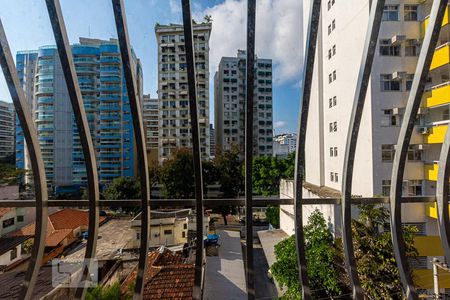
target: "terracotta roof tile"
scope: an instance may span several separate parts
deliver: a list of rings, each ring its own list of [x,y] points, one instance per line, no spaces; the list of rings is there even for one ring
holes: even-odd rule
[[[57,230],[47,235],[46,240],[46,246],[51,247],[55,247],[59,245],[67,236],[72,235],[72,232],[74,232],[70,229],[63,229],[61,230]]]

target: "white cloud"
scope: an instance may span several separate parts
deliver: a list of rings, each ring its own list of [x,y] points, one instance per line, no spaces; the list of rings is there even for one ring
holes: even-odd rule
[[[284,121],[275,121],[274,124],[274,128],[280,128],[284,127],[287,123]]]
[[[274,71],[273,76],[275,84],[279,85],[287,83],[292,83],[299,80],[301,63],[302,9],[301,1],[295,0],[261,0],[257,2],[256,19],[256,53],[260,58],[273,58]],[[246,49],[246,34],[247,0],[226,0],[222,3],[199,12],[194,15],[201,18],[205,15],[211,15],[213,20],[212,24],[213,28],[210,43],[210,72],[213,77],[222,56],[235,56],[238,49]]]

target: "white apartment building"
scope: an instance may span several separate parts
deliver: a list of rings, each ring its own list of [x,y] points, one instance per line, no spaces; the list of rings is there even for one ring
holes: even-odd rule
[[[209,126],[210,132],[210,155],[212,159],[215,155],[215,146],[216,148],[215,141],[215,130],[213,124],[210,124],[210,128]]]
[[[304,196],[310,198],[340,197],[344,155],[350,116],[369,18],[369,0],[331,0],[323,2],[316,55],[306,142],[306,181],[303,192]],[[386,0],[380,33],[361,123],[355,159],[352,194],[370,197],[380,195],[389,195],[392,166],[397,140],[415,70],[431,7],[431,1],[403,0]],[[434,161],[438,159],[441,146],[449,120],[450,89],[448,84],[450,77],[450,51],[448,31],[449,21],[447,9],[440,39],[433,59],[427,91],[424,95],[417,124],[412,135],[404,177],[403,193],[410,196],[435,195],[437,167]],[[414,242],[420,256],[412,265],[415,283],[422,294],[433,287],[431,260],[434,256],[442,260],[443,253],[438,232],[436,205],[416,203],[402,205],[403,224],[416,226],[419,230]],[[304,222],[315,208],[321,210],[337,235],[341,235],[341,207],[332,205],[304,206]],[[287,234],[293,234],[293,206],[282,206],[280,211],[281,227]],[[293,182],[282,182],[279,193],[286,197],[293,197]],[[310,2],[304,1],[304,31],[306,34]],[[440,281],[440,288],[450,288],[449,282]],[[352,213],[356,217],[358,212],[355,206]]]
[[[143,109],[143,118],[146,141],[147,154],[149,162],[158,162],[158,144],[159,124],[159,120],[158,99],[154,98],[151,98],[149,94],[147,95],[143,95],[143,99],[142,103]]]
[[[184,147],[191,147],[191,130],[189,110],[187,71],[183,26],[178,24],[161,25],[157,24],[154,28],[158,44],[158,92],[160,124],[159,129],[159,162],[169,158],[172,151],[177,148]],[[209,124],[209,41],[212,25],[209,21],[193,25],[196,72],[198,119],[199,117],[201,151],[203,159],[208,159],[210,155]]]
[[[246,90],[246,52],[242,50],[238,50],[237,57],[222,57],[218,70],[215,74],[214,81],[214,103],[215,123],[216,145],[219,149],[228,150],[234,145],[239,146],[243,155],[245,142],[245,112]],[[256,58],[255,62],[254,101],[254,122],[253,126],[254,142],[254,154],[258,156],[272,156],[273,150],[273,110],[272,87],[272,60],[268,59]]]
[[[14,154],[15,148],[15,115],[16,117],[15,110],[13,104],[8,102],[0,101],[0,158],[4,158]]]
[[[297,134],[293,133],[289,133],[291,134],[283,134],[277,135],[274,137],[273,144],[273,156],[283,158],[287,157],[290,153],[296,152]]]

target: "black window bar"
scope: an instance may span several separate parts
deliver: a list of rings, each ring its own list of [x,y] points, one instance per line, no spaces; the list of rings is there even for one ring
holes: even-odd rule
[[[450,257],[450,242],[448,202],[448,192],[450,144],[450,131],[447,131],[441,152],[436,196],[414,197],[402,197],[401,188],[408,146],[422,96],[433,54],[441,28],[447,0],[434,0],[427,30],[421,51],[397,145],[392,174],[392,187],[390,197],[351,198],[353,164],[360,123],[380,25],[384,0],[377,0],[371,9],[369,25],[357,84],[348,134],[344,168],[343,192],[341,198],[311,199],[303,198],[302,191],[305,178],[305,145],[312,77],[320,16],[321,0],[312,0],[307,36],[306,59],[303,70],[303,86],[297,144],[294,199],[269,198],[253,197],[251,177],[253,143],[252,139],[254,62],[255,58],[255,28],[256,0],[248,0],[247,39],[247,83],[246,122],[245,198],[231,199],[203,199],[201,168],[201,158],[196,99],[195,68],[190,0],[182,0],[183,20],[187,62],[196,192],[195,199],[176,199],[150,200],[150,194],[145,141],[143,126],[131,49],[128,33],[123,0],[112,0],[124,73],[129,97],[140,166],[141,199],[119,200],[99,200],[97,175],[94,152],[72,56],[60,5],[58,0],[46,0],[48,10],[82,145],[88,174],[89,200],[48,200],[44,166],[35,128],[17,73],[3,27],[0,19],[0,63],[28,146],[34,179],[36,201],[0,201],[0,207],[36,207],[36,232],[31,260],[21,292],[21,299],[31,299],[44,252],[47,222],[47,207],[89,207],[89,238],[85,259],[94,257],[98,232],[98,206],[142,206],[141,237],[137,278],[134,294],[134,299],[142,299],[145,273],[147,268],[149,211],[150,207],[170,207],[179,206],[196,208],[197,229],[194,297],[201,300],[203,277],[203,206],[212,207],[224,205],[246,206],[246,274],[248,299],[255,299],[253,260],[252,208],[276,204],[295,204],[296,245],[298,250],[299,273],[303,299],[311,299],[304,248],[302,221],[302,205],[325,204],[342,205],[344,252],[353,290],[353,298],[360,300],[363,296],[357,274],[350,232],[350,206],[355,203],[391,204],[391,225],[393,248],[407,299],[418,299],[405,253],[401,224],[401,203],[425,203],[438,202],[438,221],[441,238],[447,261]],[[77,290],[76,297],[82,299],[86,290],[86,286]]]

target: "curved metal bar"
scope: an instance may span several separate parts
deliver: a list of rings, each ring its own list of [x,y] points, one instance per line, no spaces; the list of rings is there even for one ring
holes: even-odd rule
[[[36,221],[34,243],[28,269],[25,278],[20,294],[20,299],[31,299],[43,258],[47,233],[48,213],[48,201],[46,177],[44,164],[40,148],[36,129],[33,123],[32,114],[28,105],[21,85],[3,26],[0,19],[0,63],[12,99],[22,128],[29,153],[32,168],[36,200]]]
[[[370,77],[380,28],[385,0],[376,0],[376,4],[371,6],[370,16],[362,58],[356,88],[350,120],[347,137],[343,171],[342,192],[342,209],[341,213],[342,217],[342,228],[344,251],[346,265],[349,275],[352,288],[353,299],[363,299],[363,291],[360,284],[354,252],[351,227],[351,199],[354,162],[359,130]]]
[[[252,173],[253,151],[253,107],[254,103],[255,53],[255,35],[256,13],[256,0],[247,0],[247,30],[246,71],[246,90],[245,123],[245,207],[246,223],[245,221],[246,237],[245,258],[247,293],[248,299],[255,299],[254,261],[253,258],[253,194]]]
[[[95,152],[89,127],[86,115],[83,101],[73,60],[72,50],[69,41],[59,0],[46,0],[47,7],[57,47],[60,60],[66,83],[79,134],[85,161],[87,176],[89,199],[89,216],[88,239],[86,246],[83,268],[82,279],[83,285],[76,289],[75,299],[83,299],[87,288],[89,270],[92,268],[92,261],[95,257],[98,234],[99,220],[99,210],[98,206],[99,194],[99,189],[98,176]]]
[[[129,39],[126,17],[125,8],[123,0],[112,0],[113,7],[122,61],[123,68],[133,121],[133,126],[139,162],[139,168],[141,191],[141,236],[140,251],[136,283],[134,293],[134,299],[142,299],[145,283],[144,281],[147,267],[147,263],[149,243],[149,229],[150,215],[149,211],[150,189],[148,170],[148,165],[146,151],[145,134],[143,126],[143,121],[141,109],[141,105],[138,93],[135,76],[136,68],[132,59],[133,58]]]
[[[406,161],[409,144],[419,108],[422,100],[422,96],[439,35],[441,26],[448,0],[434,0],[430,15],[430,19],[421,50],[406,108],[396,148],[396,152],[394,157],[391,181],[392,183],[390,195],[391,207],[391,233],[394,252],[402,283],[406,291],[406,295],[408,299],[419,299],[415,288],[406,254],[405,244],[403,236],[402,225],[401,202],[403,177]]]
[[[295,216],[295,228],[296,240],[297,260],[299,268],[299,278],[302,289],[302,299],[308,300],[312,299],[307,270],[307,265],[305,251],[303,225],[303,211],[302,207],[303,203],[303,182],[305,179],[305,146],[311,91],[312,77],[313,75],[318,34],[321,11],[321,0],[313,0],[309,13],[309,21],[306,42],[306,46],[305,59],[302,74],[303,79],[301,88],[302,92],[300,99],[300,114],[297,137],[295,169],[294,190],[295,198],[294,202]]]
[[[450,261],[450,234],[449,203],[449,190],[450,168],[450,130],[447,130],[441,150],[438,168],[438,178],[436,188],[436,194],[438,210],[438,218],[439,232],[443,248],[446,261]]]
[[[202,299],[203,270],[203,262],[204,258],[203,243],[203,223],[204,219],[203,214],[203,191],[202,168],[198,120],[197,99],[195,68],[195,62],[193,34],[192,24],[191,7],[190,0],[182,0],[182,6],[184,33],[186,59],[187,67],[188,91],[192,139],[195,182],[196,214],[196,248],[195,271],[195,275],[193,297],[195,299]]]

